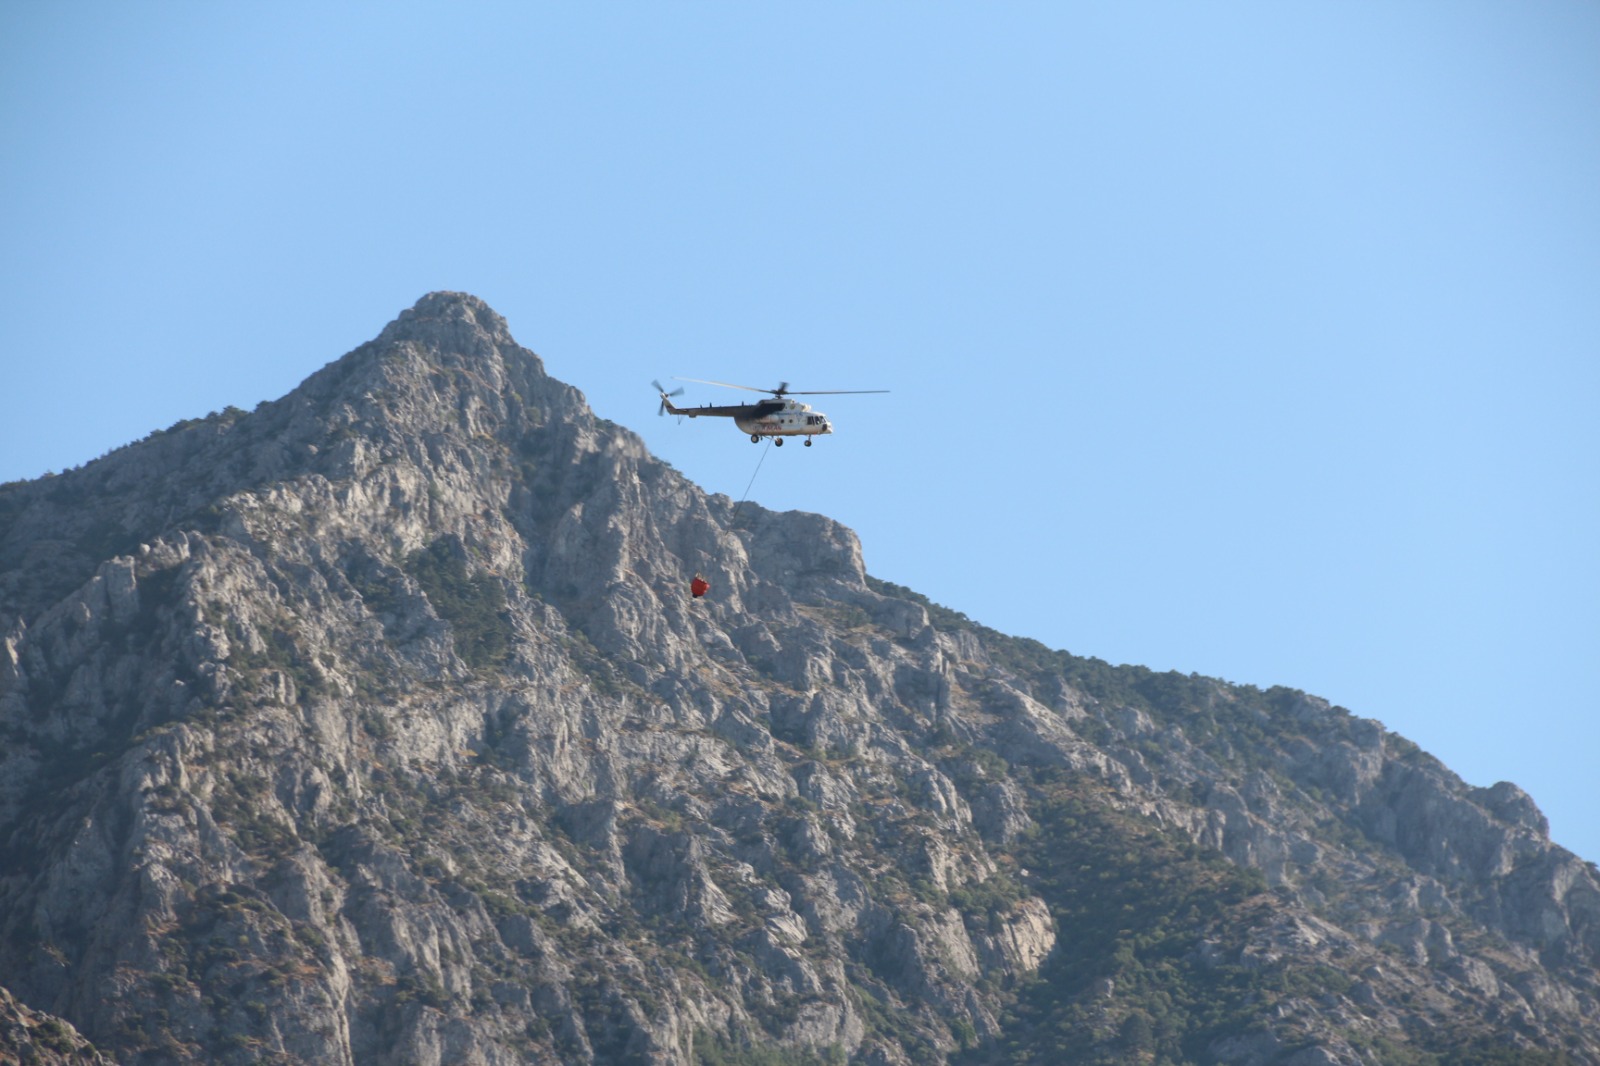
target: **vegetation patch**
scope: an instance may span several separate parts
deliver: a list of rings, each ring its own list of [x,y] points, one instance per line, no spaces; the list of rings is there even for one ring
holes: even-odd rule
[[[1031,872],[1031,886],[1047,902],[1060,930],[1060,947],[1036,976],[1019,987],[1007,1016],[1001,1046],[975,1050],[954,1060],[966,1064],[994,1062],[1111,1064],[1135,1061],[1174,1062],[1207,1060],[1209,1045],[1222,1034],[1243,1032],[1264,1013],[1261,976],[1236,965],[1206,965],[1197,949],[1204,939],[1223,945],[1223,958],[1235,956],[1249,928],[1270,917],[1274,903],[1259,872],[1231,866],[1222,856],[1170,838],[1090,796],[1082,782],[1062,773],[1042,772],[1035,779],[1037,829],[1021,842],[1019,859]]]
[[[849,1060],[843,1049],[835,1046],[824,1049],[794,1048],[780,1045],[742,1044],[701,1029],[695,1034],[694,1053],[697,1066],[843,1066]]]
[[[426,548],[412,554],[407,561],[406,570],[418,583],[437,613],[450,624],[456,653],[463,661],[476,670],[496,669],[504,665],[511,653],[510,622],[503,588],[491,575],[469,573],[466,549],[457,537],[439,538]]]

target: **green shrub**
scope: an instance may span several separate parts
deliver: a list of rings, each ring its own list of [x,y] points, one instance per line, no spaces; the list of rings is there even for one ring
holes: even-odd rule
[[[456,654],[473,669],[491,669],[501,667],[511,654],[510,624],[503,587],[488,574],[469,574],[465,548],[454,536],[441,538],[408,558],[406,570],[415,578],[437,613],[450,624]]]

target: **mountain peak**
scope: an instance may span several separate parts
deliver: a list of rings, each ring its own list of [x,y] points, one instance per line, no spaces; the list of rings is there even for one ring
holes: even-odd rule
[[[411,307],[401,312],[379,335],[378,341],[425,340],[441,341],[453,346],[468,338],[483,337],[495,344],[514,344],[506,320],[480,298],[472,294],[450,291],[435,291],[424,295]]]

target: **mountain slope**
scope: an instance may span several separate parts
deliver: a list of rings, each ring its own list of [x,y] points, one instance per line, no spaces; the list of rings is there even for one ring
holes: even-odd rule
[[[436,292],[282,400],[177,426],[64,475],[0,489],[0,982],[28,1009],[59,1017],[120,1062],[1277,1062],[1600,1061],[1600,882],[1593,867],[1549,843],[1541,814],[1515,785],[1473,790],[1406,740],[1305,694],[1104,665],[993,632],[867,574],[855,535],[819,515],[769,512],[704,493],[584,405],[475,297]],[[691,601],[685,579],[700,570],[714,595]]]

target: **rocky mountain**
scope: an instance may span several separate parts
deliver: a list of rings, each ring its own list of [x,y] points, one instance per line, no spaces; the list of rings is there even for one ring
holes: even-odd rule
[[[0,489],[0,1062],[805,1064],[1014,1063],[1600,1063],[1600,875],[1548,839],[1544,817],[1514,784],[1474,789],[1404,738],[1307,694],[1109,665],[997,633],[868,574],[856,536],[818,514],[772,512],[703,492],[556,380],[477,298],[436,292],[283,399],[183,423],[65,474]],[[713,596],[688,597],[695,570],[711,578]]]

